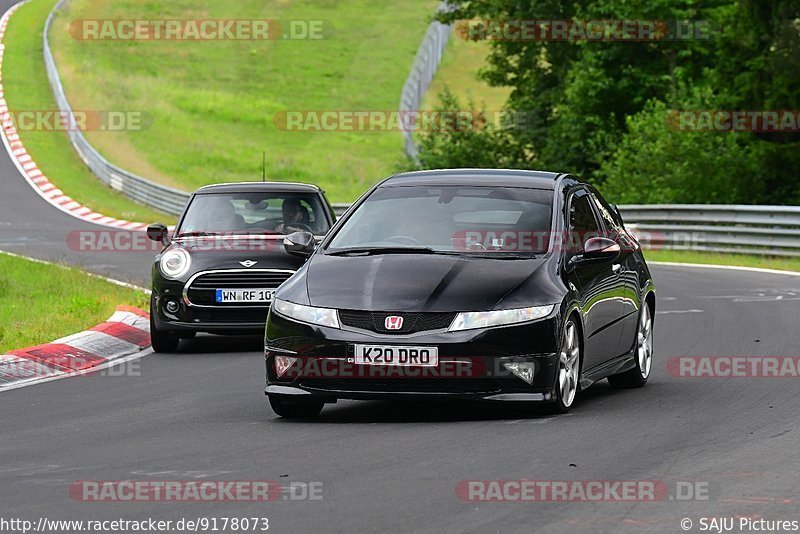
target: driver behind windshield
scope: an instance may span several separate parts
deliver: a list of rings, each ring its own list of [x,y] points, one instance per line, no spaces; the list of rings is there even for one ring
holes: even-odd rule
[[[275,231],[281,233],[290,233],[296,231],[310,231],[309,223],[310,219],[307,209],[301,203],[298,199],[294,198],[285,199],[282,205],[283,221],[276,226]]]

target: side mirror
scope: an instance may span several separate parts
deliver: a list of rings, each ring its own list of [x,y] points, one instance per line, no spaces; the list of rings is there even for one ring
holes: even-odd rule
[[[614,260],[620,255],[620,245],[611,239],[600,237],[594,237],[587,240],[584,245],[584,249],[583,258],[586,260]]]
[[[155,223],[148,226],[146,232],[148,238],[153,241],[159,242],[166,246],[169,242],[169,232],[167,226],[159,223]]]
[[[299,231],[288,235],[284,238],[283,242],[286,252],[292,255],[308,258],[314,251],[316,247],[316,242],[312,233],[304,231]]]

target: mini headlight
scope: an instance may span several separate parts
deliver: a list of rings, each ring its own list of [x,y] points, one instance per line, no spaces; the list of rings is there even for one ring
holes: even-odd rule
[[[547,317],[555,308],[555,304],[550,305],[483,312],[469,312],[459,313],[451,325],[449,331],[458,331],[481,328],[509,325],[527,322]]]
[[[315,307],[302,305],[278,299],[275,299],[272,305],[272,309],[276,312],[290,318],[301,322],[330,327],[335,328],[340,328],[337,311],[335,309]]]
[[[191,264],[191,258],[188,252],[181,248],[175,248],[164,253],[161,258],[159,264],[161,272],[166,276],[170,278],[178,278],[187,273]]]

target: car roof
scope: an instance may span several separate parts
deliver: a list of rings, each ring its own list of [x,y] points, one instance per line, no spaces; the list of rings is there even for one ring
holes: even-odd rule
[[[553,190],[555,188],[556,180],[565,174],[545,171],[506,169],[440,169],[408,172],[394,175],[381,182],[380,186],[431,185],[499,186],[536,188]]]
[[[234,183],[224,183],[207,185],[196,190],[194,194],[237,193],[260,192],[293,192],[318,193],[323,192],[318,186],[304,183],[284,182],[236,182]]]

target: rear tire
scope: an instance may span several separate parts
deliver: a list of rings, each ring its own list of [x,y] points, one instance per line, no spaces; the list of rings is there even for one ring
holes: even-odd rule
[[[159,353],[168,353],[176,351],[180,342],[180,338],[175,334],[157,329],[153,316],[153,311],[151,307],[150,320],[150,331],[151,345],[154,352]]]
[[[638,324],[634,352],[636,365],[635,367],[621,374],[609,376],[608,381],[612,387],[621,389],[626,388],[634,388],[643,387],[647,382],[652,368],[653,350],[653,323],[652,316],[649,304],[645,302],[641,310]]]
[[[286,418],[294,418],[303,419],[312,418],[318,416],[324,406],[324,402],[320,401],[312,401],[304,400],[300,401],[292,400],[286,400],[285,396],[272,394],[268,396],[271,407],[278,416]]]

